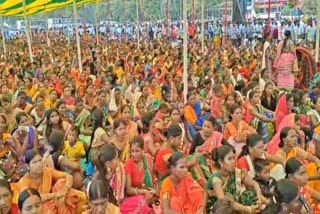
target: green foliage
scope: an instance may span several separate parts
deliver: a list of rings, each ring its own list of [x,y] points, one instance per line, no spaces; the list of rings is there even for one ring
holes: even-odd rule
[[[290,14],[290,7],[291,9],[290,5],[286,4],[283,8],[281,14],[284,16],[289,16]]]
[[[311,0],[305,0],[303,1],[302,10],[304,15],[316,15],[317,13],[317,5],[320,4],[320,2],[319,1]]]
[[[111,16],[113,21],[117,21],[122,22],[125,20],[131,22],[135,22],[137,18],[136,15],[136,0],[110,0],[111,10]],[[166,4],[167,0],[143,0],[144,4],[143,8],[141,6],[142,0],[138,0],[139,8],[140,20],[142,20],[142,8],[144,11],[144,21],[150,21],[165,20],[166,16]],[[183,2],[187,2],[188,6],[188,16],[191,20],[192,14],[192,0],[169,0],[169,18],[172,20],[180,20],[183,14],[182,7]],[[208,14],[211,19],[211,16],[220,17],[224,12],[224,6],[225,0],[205,0],[205,16]],[[78,8],[78,17],[82,20],[93,23],[95,20],[96,8],[96,4],[91,4],[79,7]],[[43,19],[55,17],[55,18],[62,17],[73,17],[72,7],[60,9],[44,14],[39,14],[31,17],[37,19]],[[99,3],[99,14],[100,20],[109,20],[109,7],[108,0],[104,0],[106,1]],[[195,2],[196,17],[198,20],[201,16],[201,4],[202,0],[194,0]],[[232,0],[228,0],[229,4],[232,4]],[[124,2],[126,2],[126,6],[124,8]]]

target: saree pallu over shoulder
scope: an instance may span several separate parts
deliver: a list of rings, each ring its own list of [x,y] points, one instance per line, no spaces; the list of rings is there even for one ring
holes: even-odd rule
[[[79,131],[83,131],[84,129],[84,125],[87,120],[90,120],[91,114],[88,110],[84,109],[83,109],[79,115],[77,117],[75,121],[75,126],[76,126],[81,130]]]
[[[222,145],[221,142],[223,139],[223,134],[219,133],[221,132],[214,131],[214,133],[207,139],[203,145],[199,146],[201,149],[199,150],[206,152],[211,153],[214,148],[217,148],[221,146]]]
[[[170,200],[169,205],[170,203],[170,209],[172,209],[179,213],[190,214],[199,213],[199,210],[202,208],[204,199],[204,191],[202,187],[193,179],[190,173],[187,173],[184,179],[180,183],[176,189],[170,177],[167,177],[163,182],[160,193],[160,200],[162,201],[168,199]],[[162,210],[163,212],[163,207]]]
[[[44,202],[43,205],[46,210],[50,210],[51,214],[76,214],[81,213],[83,208],[88,203],[87,198],[84,192],[78,191],[79,190],[70,189],[66,197],[64,206],[60,206],[56,199],[49,200]],[[25,189],[30,187],[34,188],[38,190],[40,194],[45,194],[58,192],[62,190],[65,186],[66,181],[63,177],[55,181],[54,179],[54,175],[57,171],[51,168],[44,168],[43,171],[42,181],[41,181],[40,185],[35,183],[28,175],[24,176],[18,183],[18,188],[20,193]]]

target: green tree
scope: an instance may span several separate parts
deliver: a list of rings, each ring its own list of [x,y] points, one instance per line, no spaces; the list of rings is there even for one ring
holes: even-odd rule
[[[302,10],[304,15],[316,15],[317,13],[317,6],[319,3],[319,1],[309,0],[305,0],[303,1]]]

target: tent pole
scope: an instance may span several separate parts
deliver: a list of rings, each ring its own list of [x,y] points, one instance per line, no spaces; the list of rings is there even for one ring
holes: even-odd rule
[[[29,55],[31,62],[33,62],[33,58],[32,47],[30,35],[29,23],[26,12],[27,12],[26,9],[26,0],[23,0],[23,6],[24,14],[24,18],[26,29],[26,34],[28,46],[29,51]]]
[[[188,30],[187,9],[187,5],[188,7],[187,1],[183,1],[183,83],[184,87],[183,89],[184,99],[184,103],[188,102],[187,101],[188,85],[188,58],[187,54],[188,50]]]
[[[47,47],[50,47],[49,34],[48,19],[48,14],[46,14],[46,35]]]
[[[136,11],[137,27],[137,37],[138,51],[140,50],[140,24],[139,9],[139,0],[136,0]]]
[[[3,46],[4,53],[6,56],[7,51],[6,47],[6,43],[4,33],[4,24],[2,15],[0,15],[1,29],[2,42]]]
[[[201,41],[202,53],[204,53],[204,39],[205,35],[204,30],[205,14],[205,11],[204,6],[205,0],[201,0],[201,21],[202,19],[201,24]]]
[[[73,12],[75,24],[75,29],[76,37],[77,47],[78,59],[80,74],[82,71],[82,65],[81,52],[80,39],[79,32],[78,15],[77,9],[76,0],[73,0]]]
[[[228,0],[225,0],[224,16],[224,29],[223,40],[223,44],[226,45],[227,39],[227,28],[228,16],[227,18],[228,12]]]
[[[320,3],[319,1],[315,2],[317,3],[317,25],[316,40],[316,49],[315,58],[316,62],[319,62],[319,47],[320,31],[319,33],[320,29],[320,24],[319,26],[320,22]]]
[[[100,17],[98,16],[100,16],[99,11],[100,13],[99,7],[99,3],[100,2],[96,1],[96,5],[94,6],[96,6],[95,11],[96,9],[95,13],[96,21],[95,19],[96,25],[95,29],[96,31],[96,40],[98,46],[99,43],[99,30],[100,20],[99,22]]]

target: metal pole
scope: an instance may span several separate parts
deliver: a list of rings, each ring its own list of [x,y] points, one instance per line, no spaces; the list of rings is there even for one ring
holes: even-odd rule
[[[184,89],[183,87],[184,99],[184,103],[188,102],[187,101],[188,85],[188,58],[187,54],[188,52],[188,29],[187,10],[187,1],[183,1],[183,81]]]
[[[224,19],[224,32],[223,39],[224,45],[226,45],[227,37],[227,21],[228,5],[228,0],[225,0],[225,4]]]
[[[73,0],[73,12],[75,23],[75,29],[76,37],[77,47],[78,61],[80,73],[82,72],[82,65],[81,52],[80,39],[79,32],[78,15],[77,9],[76,0]]]
[[[192,0],[192,22],[195,23],[196,16],[195,5],[195,0]]]
[[[30,35],[30,29],[29,22],[27,17],[26,4],[26,0],[23,0],[23,6],[24,14],[24,18],[26,29],[26,34],[28,46],[29,52],[30,61],[32,62],[34,61],[33,58],[32,47]]]
[[[319,47],[320,31],[319,33],[320,29],[320,24],[319,26],[320,22],[320,3],[319,1],[315,2],[317,3],[317,25],[316,40],[316,51],[315,56],[316,58],[316,62],[319,62]]]
[[[136,11],[137,27],[137,36],[138,50],[140,50],[140,24],[139,9],[139,0],[136,0]]]
[[[0,18],[1,26],[0,24],[1,30],[2,41],[4,53],[5,54],[7,53],[6,44],[4,32],[4,24],[2,15],[0,13]],[[1,12],[1,8],[0,10]]]
[[[202,19],[201,24],[201,41],[202,53],[204,53],[204,38],[205,34],[204,30],[205,14],[205,10],[204,6],[205,0],[202,0],[201,3],[201,21]]]
[[[98,46],[99,40],[99,24],[100,26],[99,19],[100,19],[99,16],[99,3],[100,2],[96,1],[96,5],[94,6],[96,6],[95,11],[96,9],[95,14],[96,21],[95,19],[96,25],[96,29],[95,27],[96,33],[96,41]]]
[[[166,26],[167,24],[166,29],[166,36],[170,37],[169,36],[169,0],[166,0]]]
[[[270,19],[271,7],[271,0],[269,0],[268,5],[268,31],[271,32],[271,23]]]

